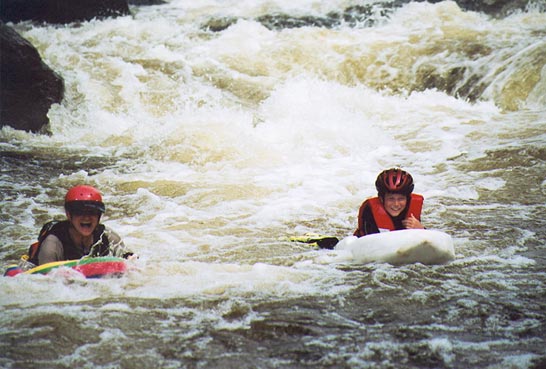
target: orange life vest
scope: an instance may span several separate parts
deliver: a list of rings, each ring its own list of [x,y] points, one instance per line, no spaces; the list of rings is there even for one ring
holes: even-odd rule
[[[380,232],[387,231],[391,231],[396,230],[392,219],[385,209],[379,197],[374,197],[365,201],[370,205],[373,217]],[[420,221],[422,207],[424,199],[423,196],[416,194],[411,194],[410,201],[406,215],[406,218],[408,218],[412,215]]]

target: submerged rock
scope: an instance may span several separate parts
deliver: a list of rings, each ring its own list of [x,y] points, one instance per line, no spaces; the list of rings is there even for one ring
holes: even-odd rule
[[[390,16],[394,11],[411,2],[423,2],[438,3],[446,0],[393,0],[388,2],[380,1],[372,2],[367,4],[351,6],[339,11],[333,11],[323,15],[294,15],[281,13],[265,14],[255,19],[270,30],[277,30],[306,27],[336,28],[343,24],[353,27],[373,27],[378,21],[383,20]],[[515,11],[525,10],[532,0],[492,0],[486,1],[464,0],[456,0],[457,5],[463,10],[481,12],[496,17],[503,17]],[[215,32],[220,32],[237,22],[237,18],[210,19],[202,28]]]
[[[128,3],[131,5],[139,6],[154,5],[161,5],[166,3],[166,1],[160,0],[128,0]]]

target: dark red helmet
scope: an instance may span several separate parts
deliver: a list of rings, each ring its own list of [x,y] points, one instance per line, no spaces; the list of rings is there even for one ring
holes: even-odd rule
[[[97,212],[104,213],[105,211],[105,206],[102,201],[102,197],[99,191],[92,186],[84,185],[79,185],[70,189],[65,196],[65,208],[68,212],[73,213]]]
[[[407,195],[411,194],[414,188],[413,179],[411,175],[403,170],[396,168],[390,168],[392,169],[385,170],[378,175],[375,185],[378,192],[379,196],[383,196],[387,193],[397,193]]]

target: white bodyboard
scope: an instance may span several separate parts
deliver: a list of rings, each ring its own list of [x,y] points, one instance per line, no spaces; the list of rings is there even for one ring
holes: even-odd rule
[[[451,236],[441,231],[418,229],[402,230],[368,235],[360,238],[353,236],[347,237],[341,240],[335,247],[336,250],[347,250],[351,252],[355,261],[361,263],[380,262],[384,262],[396,265],[416,263],[429,264],[443,264],[455,258],[453,243]]]

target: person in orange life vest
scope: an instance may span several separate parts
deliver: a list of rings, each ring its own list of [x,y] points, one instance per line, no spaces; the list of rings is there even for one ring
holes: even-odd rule
[[[414,188],[413,178],[410,174],[398,168],[392,168],[383,171],[378,175],[375,185],[378,192],[378,196],[366,200],[360,207],[358,217],[358,228],[354,231],[354,236],[361,237],[369,234],[406,229],[424,229],[420,219],[423,200],[423,196],[412,193]]]
[[[65,211],[67,220],[56,223],[47,231],[47,235],[40,244],[35,257],[31,262],[38,265],[56,261],[78,259],[85,256],[114,256],[132,259],[138,257],[126,247],[118,234],[100,223],[100,218],[105,211],[105,207],[100,192],[92,186],[80,185],[70,189],[65,196]]]

